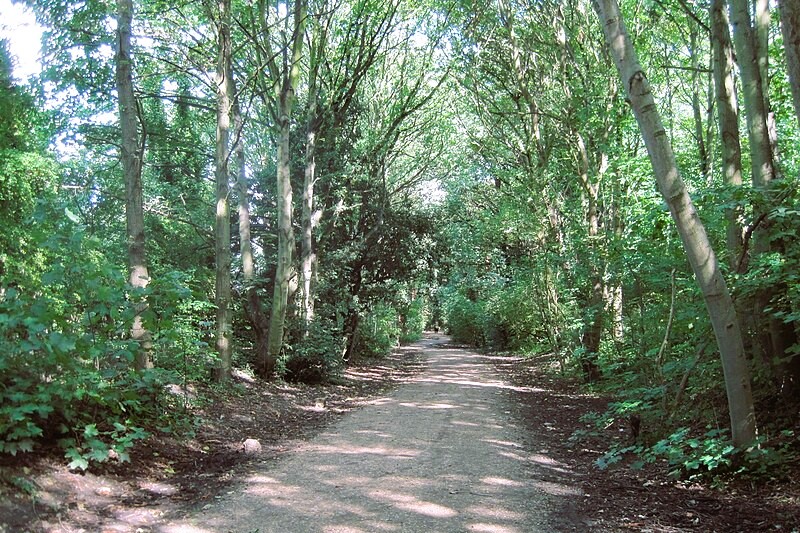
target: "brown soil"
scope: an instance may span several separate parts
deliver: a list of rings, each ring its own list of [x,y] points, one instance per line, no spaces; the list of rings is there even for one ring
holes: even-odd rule
[[[578,518],[586,527],[572,530],[604,532],[619,531],[665,532],[756,532],[769,531],[800,532],[800,469],[795,467],[793,475],[780,482],[744,482],[717,489],[677,481],[669,477],[667,464],[652,464],[639,471],[630,468],[628,460],[601,471],[594,463],[616,440],[626,442],[631,437],[628,424],[621,422],[613,425],[598,435],[578,440],[570,438],[576,430],[590,427],[580,417],[586,413],[606,411],[607,399],[582,393],[579,384],[555,378],[544,370],[549,362],[541,359],[498,358],[496,365],[513,384],[541,389],[533,392],[510,391],[517,415],[525,420],[532,436],[546,431],[549,455],[570,466],[584,493],[583,501],[574,501],[572,508],[564,512]]]
[[[149,531],[148,526],[186,509],[204,505],[226,491],[234,480],[254,461],[267,462],[292,449],[299,440],[308,439],[349,411],[384,393],[421,369],[419,353],[408,349],[402,349],[389,357],[355,364],[348,369],[339,383],[314,386],[281,382],[266,383],[238,373],[232,387],[222,391],[210,389],[189,391],[188,402],[197,404],[187,410],[187,417],[198,416],[200,421],[193,438],[178,438],[159,434],[138,445],[131,454],[131,463],[98,465],[83,473],[71,472],[66,468],[64,459],[54,451],[3,458],[0,464],[0,532],[56,532],[101,531],[109,516],[127,513],[131,524],[138,524],[131,531]],[[256,454],[245,453],[243,444],[246,439],[257,439],[263,450]]]
[[[134,531],[150,531],[149,526],[192,509],[202,508],[230,490],[232,482],[256,462],[271,462],[346,413],[383,394],[423,368],[420,353],[406,347],[388,358],[351,367],[338,385],[314,386],[259,382],[240,375],[227,391],[204,390],[191,393],[204,401],[190,409],[189,416],[198,416],[201,421],[193,438],[171,438],[161,434],[138,446],[129,463],[100,465],[83,474],[67,471],[62,458],[54,453],[4,458],[0,466],[0,531],[102,531],[108,517],[128,513]],[[800,488],[795,480],[774,484],[744,484],[719,490],[671,481],[663,464],[636,471],[624,465],[600,471],[593,463],[614,439],[626,439],[628,428],[621,425],[608,427],[603,435],[577,442],[570,439],[575,430],[587,427],[580,419],[584,413],[605,410],[606,399],[581,393],[579,384],[557,379],[543,369],[547,361],[498,357],[495,367],[519,388],[507,390],[507,399],[515,416],[523,421],[537,447],[546,446],[550,457],[568,466],[584,496],[563,508],[559,531],[742,532],[771,531],[800,532]],[[242,445],[246,439],[257,439],[264,451],[248,455]]]

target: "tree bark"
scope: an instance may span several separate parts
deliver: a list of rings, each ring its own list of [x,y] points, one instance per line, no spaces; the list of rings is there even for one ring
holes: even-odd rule
[[[317,139],[320,118],[318,114],[318,95],[317,80],[319,55],[324,44],[325,38],[322,34],[317,36],[318,41],[311,45],[310,52],[306,146],[302,206],[301,276],[302,288],[302,307],[301,311],[304,325],[304,335],[308,334],[309,328],[314,318],[314,307],[313,280],[316,257],[314,247],[314,230],[316,225],[315,202],[314,191],[316,180],[316,161]]]
[[[748,133],[750,143],[752,178],[754,186],[763,187],[769,184],[774,178],[773,158],[767,125],[767,111],[765,107],[764,86],[759,65],[755,37],[750,17],[748,0],[730,0],[731,21],[733,25],[733,39],[737,54],[741,74]]]
[[[631,41],[628,35],[616,0],[595,0],[594,4],[611,53],[643,136],[659,188],[671,212],[707,307],[720,353],[726,386],[733,442],[735,446],[744,447],[751,445],[757,436],[748,362],[745,356],[741,332],[732,300],[710,242],[678,171],[676,160],[656,106],[649,83],[640,65]]]
[[[231,73],[232,54],[230,28],[230,10],[231,0],[219,0],[218,56],[216,77],[217,91],[217,117],[215,163],[216,200],[215,245],[216,290],[215,294],[216,314],[216,348],[218,357],[213,367],[213,378],[216,383],[229,381],[231,373],[232,346],[231,275],[231,242],[229,200],[229,148],[232,98]]]
[[[790,83],[793,99],[794,108],[798,122],[798,126],[800,126],[800,3],[795,0],[779,0],[779,6],[781,21],[781,26],[784,44],[784,49],[787,66],[787,71]]]
[[[255,361],[261,361],[266,359],[269,322],[262,306],[261,299],[255,284],[255,260],[252,248],[251,235],[249,186],[247,176],[243,137],[244,123],[238,98],[235,88],[235,79],[231,71],[229,75],[233,96],[233,118],[236,135],[234,145],[234,154],[236,162],[237,175],[238,215],[241,260],[245,290],[245,296],[243,304],[246,316],[253,330]]]
[[[700,170],[701,174],[707,183],[711,170],[711,157],[709,153],[709,145],[706,141],[706,131],[703,114],[700,102],[700,69],[699,60],[701,53],[698,44],[698,32],[699,28],[692,23],[690,37],[690,49],[692,64],[692,105],[695,135],[698,152]]]
[[[290,137],[291,118],[295,95],[300,76],[300,59],[304,38],[304,30],[306,19],[306,7],[305,0],[295,0],[293,32],[290,44],[292,54],[285,60],[279,87],[277,117],[278,142],[277,159],[277,218],[278,240],[276,271],[266,356],[260,365],[260,373],[268,379],[273,375],[279,354],[282,348],[291,281],[294,272],[292,260],[295,243],[292,221],[293,197],[291,182]]]
[[[144,147],[144,138],[140,139],[138,111],[133,86],[131,44],[131,29],[133,17],[133,0],[118,0],[117,45],[115,64],[121,134],[121,160],[124,177],[126,194],[126,225],[128,249],[129,282],[135,292],[143,289],[150,283],[146,257],[142,177],[142,158]],[[142,297],[135,305],[135,314],[131,330],[131,338],[139,344],[134,357],[134,368],[139,371],[152,367],[151,356],[152,346],[151,335],[143,323],[143,314],[148,308],[147,300]]]
[[[588,382],[594,382],[601,378],[601,372],[597,362],[602,336],[604,312],[604,284],[602,279],[601,270],[598,264],[599,256],[596,246],[599,233],[598,194],[599,184],[590,182],[589,177],[589,158],[582,135],[578,131],[574,132],[578,151],[579,178],[587,199],[587,210],[586,214],[588,245],[581,253],[589,273],[589,293],[584,311],[584,329],[581,341],[583,352],[580,363],[584,373],[584,379]]]
[[[712,0],[710,11],[712,38],[713,66],[719,128],[722,145],[723,180],[726,186],[740,187],[742,183],[741,149],[739,131],[738,107],[734,74],[735,68],[729,28],[729,22],[724,0]],[[741,223],[739,221],[741,209],[730,208],[725,210],[726,224],[726,239],[729,263],[733,271],[741,271],[740,258],[743,244]]]

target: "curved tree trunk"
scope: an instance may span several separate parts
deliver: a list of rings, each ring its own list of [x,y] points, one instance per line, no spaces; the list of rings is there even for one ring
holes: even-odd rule
[[[647,148],[659,188],[671,212],[707,307],[721,356],[729,407],[733,441],[736,446],[744,447],[754,443],[756,428],[748,362],[745,356],[741,332],[732,300],[707,235],[680,176],[673,151],[656,106],[649,83],[642,69],[625,28],[616,0],[595,0],[594,4],[612,56],[628,95]]]
[[[131,31],[133,12],[133,0],[118,0],[117,50],[115,62],[121,134],[121,160],[124,176],[126,195],[126,226],[128,246],[129,282],[135,291],[144,289],[149,282],[149,277],[146,258],[142,177],[142,157],[144,146],[144,139],[139,137],[139,120],[132,78]],[[147,308],[147,301],[143,299],[135,304],[135,314],[131,331],[131,338],[139,344],[134,360],[134,368],[139,371],[152,366],[150,355],[152,350],[151,335],[144,325],[142,316]]]

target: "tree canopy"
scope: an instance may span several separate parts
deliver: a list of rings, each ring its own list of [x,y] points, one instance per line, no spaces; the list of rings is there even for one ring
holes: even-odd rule
[[[652,432],[648,438],[607,453],[605,464],[632,450],[648,462],[681,449],[673,467],[695,474],[745,457],[753,471],[779,454],[797,454],[796,416],[800,392],[800,196],[799,19],[791,1],[770,12],[768,2],[659,0],[570,0],[470,2],[435,0],[304,0],[199,2],[26,0],[44,31],[41,75],[25,83],[16,80],[7,43],[0,41],[0,344],[0,452],[17,455],[55,437],[74,467],[126,456],[138,438],[176,424],[168,385],[190,381],[226,383],[237,368],[265,379],[330,381],[352,360],[378,357],[431,329],[445,329],[455,340],[485,349],[551,357],[557,370],[615,398],[596,423],[633,416]],[[702,434],[733,445],[710,454],[684,443]]]

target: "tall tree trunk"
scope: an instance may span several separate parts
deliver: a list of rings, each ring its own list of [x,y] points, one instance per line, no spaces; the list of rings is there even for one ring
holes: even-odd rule
[[[747,0],[730,0],[732,22],[734,26],[734,41],[737,50],[743,84],[753,169],[752,182],[754,187],[764,193],[775,177],[772,145],[768,126],[769,122],[766,93],[766,85],[760,66],[766,68],[766,61],[759,49],[758,34],[752,29]],[[774,301],[785,289],[785,285],[759,290],[754,297],[753,312],[756,333],[762,358],[774,368],[785,367],[783,360],[789,347],[795,342],[794,328],[771,315],[769,309]],[[770,251],[775,246],[770,241],[770,221],[766,218],[753,231],[753,256],[757,257]],[[756,219],[770,208],[757,204],[754,209]],[[769,23],[763,21],[766,8],[761,3],[761,27]]]
[[[314,318],[314,307],[313,280],[316,257],[314,249],[314,229],[316,224],[314,191],[316,179],[316,159],[317,137],[320,120],[318,112],[317,75],[319,55],[323,43],[314,43],[310,49],[310,55],[306,144],[302,207],[302,238],[301,247],[302,315],[304,326],[304,334],[308,334],[309,328]],[[324,37],[319,36],[320,41],[324,41]]]
[[[641,67],[627,32],[616,0],[595,0],[594,4],[610,50],[643,136],[661,193],[669,207],[706,304],[719,348],[725,379],[734,446],[744,447],[752,444],[756,436],[756,426],[748,363],[744,350],[741,332],[732,300],[710,242],[678,171],[676,160],[662,122],[648,81]]]
[[[589,271],[589,294],[586,302],[584,322],[584,328],[581,341],[583,352],[580,360],[586,382],[592,382],[600,379],[601,373],[596,361],[598,356],[602,337],[604,310],[604,286],[602,278],[602,270],[599,264],[599,255],[596,244],[599,233],[598,192],[599,184],[591,182],[589,178],[589,159],[584,140],[581,134],[575,130],[574,134],[578,150],[579,178],[587,199],[587,210],[586,214],[588,245],[582,253],[585,257],[584,261]]]
[[[734,74],[735,67],[729,30],[729,22],[724,0],[712,0],[710,11],[714,78],[717,101],[718,122],[722,145],[723,180],[727,186],[738,187],[742,185],[742,169],[739,130],[738,107]],[[726,240],[730,266],[735,271],[743,271],[742,244],[742,229],[740,221],[741,209],[729,208],[725,210],[726,224]]]
[[[250,215],[249,192],[243,139],[244,123],[238,98],[235,88],[235,80],[231,71],[229,75],[233,95],[233,115],[235,130],[234,154],[237,168],[237,177],[236,184],[238,199],[238,214],[240,249],[245,290],[245,296],[243,306],[248,320],[253,330],[255,345],[254,349],[256,361],[261,361],[266,359],[269,322],[262,306],[261,299],[255,284],[255,261],[252,248]]]
[[[291,41],[291,55],[284,60],[282,76],[279,87],[277,117],[278,140],[277,161],[277,224],[278,236],[277,261],[266,357],[260,363],[260,371],[263,376],[269,378],[274,372],[278,357],[282,348],[287,310],[292,278],[294,272],[292,260],[295,243],[292,221],[293,197],[291,182],[290,153],[290,124],[295,95],[300,76],[300,59],[304,38],[304,30],[306,19],[306,7],[305,0],[295,0],[294,17],[294,26]]]
[[[733,38],[740,68],[750,146],[753,184],[757,187],[763,187],[769,184],[774,177],[773,160],[767,125],[767,111],[765,107],[764,86],[759,67],[755,36],[751,23],[748,0],[729,0],[733,30]]]
[[[779,0],[779,5],[781,21],[781,26],[784,44],[784,48],[788,74],[792,93],[795,112],[798,120],[798,126],[800,126],[800,3],[795,0]]]
[[[230,0],[219,0],[218,57],[216,77],[217,91],[217,118],[215,164],[216,198],[215,247],[216,290],[215,294],[216,314],[216,347],[218,358],[215,363],[213,371],[213,380],[219,383],[229,380],[231,375],[232,345],[231,278],[231,243],[229,201],[229,146],[232,96],[232,88],[230,75],[232,71],[230,24]]]
[[[115,62],[121,134],[121,160],[124,176],[126,195],[126,226],[128,245],[129,283],[135,290],[143,290],[149,282],[149,277],[146,258],[142,178],[142,158],[144,147],[144,138],[140,139],[138,130],[139,124],[137,105],[133,88],[132,74],[131,31],[133,12],[132,0],[118,0],[117,47]],[[134,359],[134,368],[139,371],[152,366],[150,355],[152,350],[151,335],[144,325],[142,316],[147,308],[147,301],[142,298],[135,306],[135,314],[131,330],[131,338],[139,344]]]
[[[711,170],[711,159],[706,141],[705,134],[704,119],[700,102],[700,71],[699,59],[701,55],[698,44],[698,29],[697,25],[691,24],[690,44],[692,63],[692,107],[696,142],[698,150],[698,154],[701,174],[706,182]]]
[[[779,165],[780,160],[777,139],[777,126],[774,114],[771,110],[769,94],[769,41],[771,25],[771,18],[769,0],[755,0],[754,21],[754,31],[756,42],[756,54],[759,71],[762,82],[763,95],[767,129],[773,161],[773,166]]]
[[[293,273],[292,263],[293,251],[295,244],[292,223],[293,197],[290,175],[290,117],[293,95],[293,91],[286,89],[281,94],[279,107],[280,123],[277,156],[277,224],[278,236],[277,259],[271,315],[269,325],[268,341],[266,357],[262,364],[261,373],[268,378],[272,376],[283,344],[284,330],[291,280]]]

